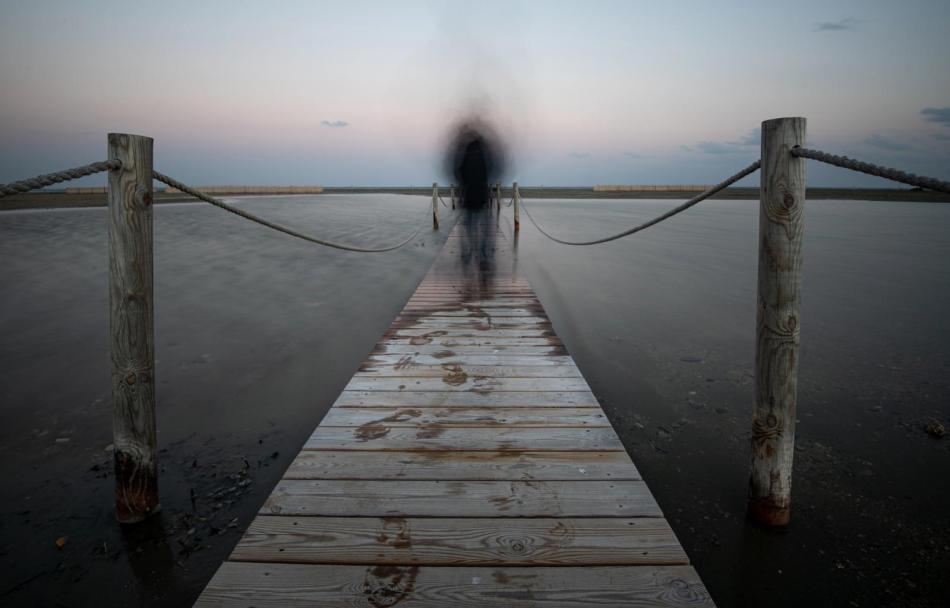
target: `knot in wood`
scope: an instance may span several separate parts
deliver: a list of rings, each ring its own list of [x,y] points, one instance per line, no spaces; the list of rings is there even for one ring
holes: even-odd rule
[[[507,539],[508,538],[502,540],[502,544],[504,545],[507,552],[519,555],[525,554],[529,551],[530,543],[528,539],[522,538],[515,538]]]
[[[134,372],[131,372],[125,376],[125,382],[130,386],[135,384],[136,382],[136,376]]]
[[[752,439],[753,443],[762,443],[768,440],[777,438],[781,436],[783,432],[782,425],[775,416],[770,414],[764,423],[757,417],[753,419],[753,434]]]
[[[135,198],[136,202],[143,206],[147,206],[151,205],[152,201],[152,196],[149,190],[146,186],[140,184],[136,186],[135,194]]]
[[[793,194],[789,191],[785,190],[783,194],[782,200],[783,204],[786,209],[791,209],[795,204],[795,198]]]

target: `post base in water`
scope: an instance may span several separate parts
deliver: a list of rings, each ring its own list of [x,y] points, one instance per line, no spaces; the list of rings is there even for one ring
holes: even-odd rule
[[[760,524],[772,527],[784,527],[788,525],[790,518],[790,508],[787,506],[776,506],[767,499],[750,499],[748,503],[748,517]]]

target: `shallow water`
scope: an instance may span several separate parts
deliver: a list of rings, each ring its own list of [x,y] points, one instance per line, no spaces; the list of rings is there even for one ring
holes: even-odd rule
[[[928,419],[950,420],[950,205],[814,200],[807,208],[797,451],[793,481],[793,524],[785,534],[760,530],[744,521],[752,384],[757,218],[756,202],[712,200],[644,233],[600,247],[565,247],[543,239],[524,217],[517,243],[520,269],[525,272],[719,605],[797,606],[820,598],[833,605],[946,605],[950,598],[942,577],[950,568],[950,440],[933,440],[922,431]],[[0,596],[5,603],[81,605],[109,590],[118,604],[189,604],[231,548],[290,460],[421,279],[448,232],[423,231],[423,237],[400,252],[368,255],[327,250],[277,234],[205,205],[158,205],[155,210],[155,290],[162,518],[134,531],[120,531],[112,521],[110,433],[105,209],[0,213],[0,416],[0,473],[4,479],[0,509],[0,555],[5,565]],[[398,241],[424,220],[429,199],[386,194],[242,199],[238,204],[305,231],[364,245]],[[669,208],[671,201],[528,200],[529,207],[542,226],[565,238],[595,237],[618,230]],[[53,541],[70,537],[62,551]]]

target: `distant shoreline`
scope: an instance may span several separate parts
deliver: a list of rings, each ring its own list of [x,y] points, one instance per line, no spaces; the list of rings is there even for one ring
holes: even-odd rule
[[[851,200],[950,203],[950,194],[910,189],[826,188],[808,188],[806,197],[811,200]],[[524,186],[519,188],[521,195],[527,198],[592,199],[688,199],[696,195],[697,191],[596,191],[591,187],[538,187]],[[0,197],[0,211],[10,210],[101,207],[106,205],[106,195],[102,193],[69,193],[61,191],[48,192],[36,192]],[[323,193],[311,196],[323,196],[329,194],[396,194],[426,196],[431,195],[431,186],[423,187],[325,187]],[[758,199],[760,190],[756,187],[740,187],[726,189],[713,197],[723,199]],[[168,193],[159,191],[154,194],[155,204],[171,203],[200,202],[190,196],[179,193]],[[294,196],[283,191],[274,193],[260,192],[253,195]],[[221,193],[219,196],[248,196],[245,192]],[[511,197],[511,188],[502,188],[502,197]],[[448,187],[441,187],[440,192],[445,199],[449,193]]]

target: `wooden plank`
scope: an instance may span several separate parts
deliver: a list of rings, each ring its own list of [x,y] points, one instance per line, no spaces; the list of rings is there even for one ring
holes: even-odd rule
[[[687,565],[689,561],[666,521],[660,518],[542,518],[513,521],[505,518],[384,518],[260,516],[253,521],[229,559],[237,561],[299,563],[424,565],[585,565],[589,566],[646,564],[659,565]]]
[[[300,452],[284,476],[285,479],[348,479],[461,480],[640,480],[639,473],[627,454],[619,451],[591,452],[511,452],[471,451],[453,450],[442,452],[431,451],[413,452],[379,451],[305,451]]]
[[[357,427],[377,424],[392,427],[423,427],[427,429],[443,427],[493,427],[497,426],[526,427],[611,427],[602,409],[596,407],[578,408],[510,408],[498,406],[479,408],[410,408],[388,407],[337,407],[330,410],[321,422],[320,427]]]
[[[432,365],[444,365],[505,366],[509,365],[521,367],[532,366],[560,366],[567,365],[576,367],[573,360],[570,356],[525,356],[469,355],[463,359],[457,356],[437,357],[430,355],[370,354],[360,369],[373,369],[391,365],[398,368],[407,369],[417,366]]]
[[[430,327],[416,327],[409,325],[392,327],[382,337],[383,341],[395,338],[420,338],[432,340],[439,338],[477,337],[485,339],[496,338],[529,338],[533,337],[548,338],[545,344],[562,344],[550,327],[538,328],[502,328],[482,327],[474,325],[451,326],[434,329]],[[427,343],[424,341],[416,341],[420,344]],[[518,344],[517,340],[511,344]]]
[[[597,401],[590,392],[505,392],[497,391],[475,392],[457,392],[447,391],[426,393],[401,391],[386,392],[380,391],[343,391],[334,405],[414,406],[477,407],[501,403],[509,407],[598,406]]]
[[[432,450],[441,451],[454,449],[499,451],[510,450],[545,451],[597,451],[624,450],[623,445],[612,428],[564,427],[459,428],[433,427],[412,428],[392,426],[379,422],[354,428],[319,426],[306,442],[303,449],[310,450]]]
[[[500,317],[534,317],[539,316],[541,309],[521,308],[505,308],[501,309],[493,309],[490,314],[484,310],[480,311],[469,309],[437,310],[430,312],[414,311],[416,312],[409,312],[404,315],[397,317],[397,321],[407,318],[416,318],[421,315],[429,315],[433,317],[446,317],[472,319]]]
[[[427,336],[385,336],[375,345],[379,347],[400,346],[414,346],[428,344],[441,346],[450,349],[454,347],[477,346],[541,346],[564,347],[563,343],[558,338],[551,336],[530,336],[526,337],[512,336],[482,336],[474,332],[469,332],[473,335]]]
[[[466,346],[460,346],[449,348],[439,345],[426,344],[428,345],[379,345],[373,354],[386,354],[431,355],[444,358],[459,357],[466,357],[472,355],[510,355],[563,356],[567,353],[563,346],[532,346],[510,345]]]
[[[425,327],[444,328],[450,328],[454,327],[463,328],[499,329],[503,328],[522,329],[551,329],[551,323],[545,317],[529,317],[525,318],[513,317],[500,317],[488,319],[464,319],[449,317],[437,317],[428,316],[393,322],[392,328],[420,328]]]
[[[410,391],[414,392],[475,391],[556,391],[560,392],[589,391],[589,386],[582,377],[555,378],[489,377],[477,375],[470,376],[462,370],[458,372],[447,372],[440,378],[417,377],[401,378],[354,376],[344,390],[359,391]]]
[[[694,569],[689,566],[610,566],[583,568],[567,567],[509,567],[365,566],[286,564],[261,564],[242,562],[227,562],[217,572],[196,604],[196,608],[310,608],[314,607],[387,608],[523,608],[542,605],[546,608],[630,607],[711,608],[714,604]]]
[[[535,298],[521,298],[509,297],[490,299],[461,299],[449,296],[448,298],[436,297],[411,297],[405,308],[414,308],[437,305],[443,302],[451,302],[453,306],[462,307],[474,307],[486,310],[490,310],[498,308],[520,308],[534,306],[540,302]]]
[[[478,481],[332,480],[285,480],[280,481],[260,510],[260,514],[305,516],[389,517],[663,517],[659,508],[643,481]]]
[[[487,366],[454,364],[420,365],[403,366],[397,369],[393,366],[377,366],[364,364],[354,377],[442,377],[447,373],[455,373],[464,372],[470,377],[476,376],[497,377],[541,377],[545,378],[566,377],[580,378],[581,374],[578,368],[572,365],[528,366]]]

